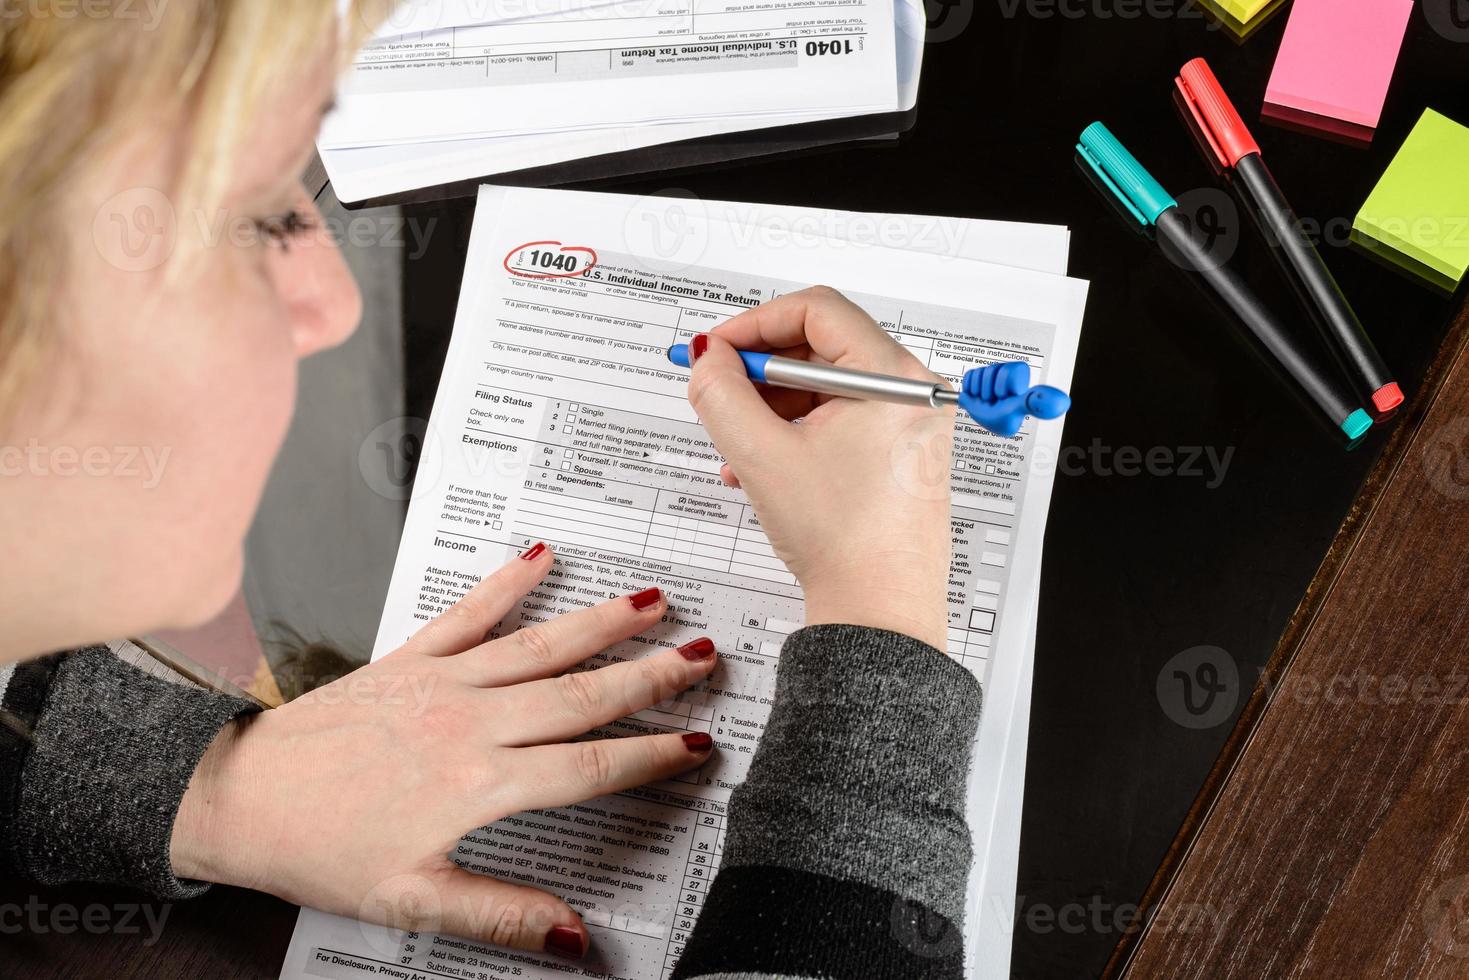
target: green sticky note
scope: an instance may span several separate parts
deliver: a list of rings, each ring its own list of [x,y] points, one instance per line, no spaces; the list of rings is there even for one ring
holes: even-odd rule
[[[1428,108],[1415,127],[1353,222],[1354,230],[1458,283],[1469,269],[1469,129]]]

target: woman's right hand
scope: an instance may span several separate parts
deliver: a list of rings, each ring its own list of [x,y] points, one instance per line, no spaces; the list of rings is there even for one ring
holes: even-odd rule
[[[721,473],[726,483],[744,488],[772,545],[806,591],[807,624],[846,623],[895,630],[944,649],[946,645],[948,575],[951,551],[949,468],[955,412],[825,396],[786,389],[756,387],[746,375],[737,350],[763,351],[866,371],[930,381],[941,381],[854,304],[829,287],[812,287],[742,313],[691,343],[694,359],[688,397],[727,463]]]

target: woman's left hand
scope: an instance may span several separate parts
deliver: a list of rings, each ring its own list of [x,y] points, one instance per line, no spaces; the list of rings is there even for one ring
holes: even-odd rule
[[[619,598],[483,643],[487,633],[551,570],[553,555],[545,548],[498,570],[394,653],[280,708],[232,722],[209,749],[193,777],[176,822],[172,844],[175,872],[181,876],[255,888],[321,910],[411,930],[440,931],[499,945],[580,955],[588,946],[587,930],[571,906],[542,890],[466,872],[449,860],[463,834],[517,812],[563,806],[675,776],[708,760],[709,736],[670,734],[569,742],[598,727],[672,697],[711,674],[718,658],[707,640],[590,671],[562,673],[609,646],[655,626],[668,609],[657,589]]]

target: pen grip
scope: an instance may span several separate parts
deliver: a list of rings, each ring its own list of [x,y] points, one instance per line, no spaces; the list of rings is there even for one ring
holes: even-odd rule
[[[863,372],[783,357],[769,357],[760,380],[772,385],[844,397],[935,408],[935,393],[939,386],[935,383]]]
[[[774,356],[768,353],[745,351],[737,351],[744,364],[747,376],[755,382],[766,382],[765,372],[766,365]],[[692,360],[689,344],[676,344],[668,350],[668,359],[676,365],[686,368],[692,368]]]
[[[753,381],[770,385],[852,398],[931,407],[936,407],[936,393],[940,386],[934,383],[857,371],[759,352],[739,351],[748,377]],[[682,367],[691,367],[688,345],[680,344],[670,348],[668,354],[670,361]]]

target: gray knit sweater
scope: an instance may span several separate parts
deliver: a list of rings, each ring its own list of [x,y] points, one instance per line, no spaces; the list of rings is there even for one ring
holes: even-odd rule
[[[963,808],[968,760],[979,718],[981,689],[972,675],[939,651],[900,634],[849,626],[819,626],[796,631],[783,647],[773,710],[746,780],[732,798],[724,860],[672,980],[765,980],[771,978],[958,980],[963,974],[962,918],[970,849]],[[167,683],[120,662],[107,649],[95,648],[21,664],[0,679],[5,724],[0,726],[0,861],[41,882],[87,881],[130,884],[165,898],[189,898],[206,886],[176,878],[169,862],[170,829],[196,763],[225,722],[254,707],[243,701]]]

